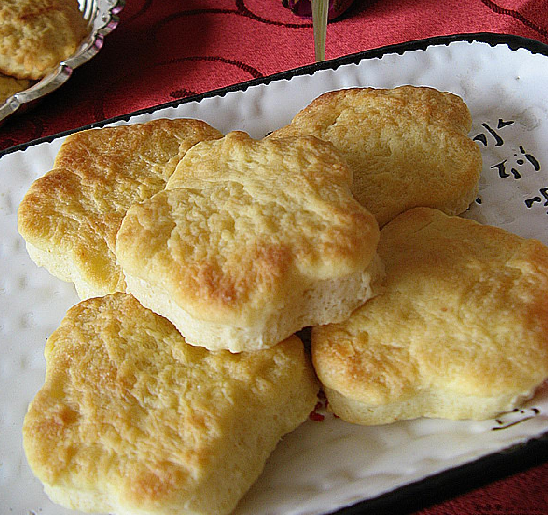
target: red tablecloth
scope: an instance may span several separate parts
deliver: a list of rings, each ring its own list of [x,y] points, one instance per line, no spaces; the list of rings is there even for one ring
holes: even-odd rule
[[[97,56],[76,71],[68,82],[24,115],[10,118],[0,128],[0,150],[10,146],[165,102],[294,68],[314,62],[311,22],[296,17],[277,0],[127,0],[118,28],[105,38],[104,46]],[[519,35],[548,43],[548,1],[540,0],[357,0],[341,18],[330,23],[327,36],[326,58],[331,59],[359,51],[433,36],[484,31]]]
[[[76,70],[68,82],[29,111],[10,117],[0,128],[0,150],[41,137],[76,128],[111,117],[176,99],[302,66],[314,62],[311,22],[298,18],[282,6],[282,0],[127,0],[117,29],[106,37],[103,48],[96,57]],[[357,0],[341,18],[329,23],[326,54],[329,59],[386,45],[435,36],[463,33],[490,32],[518,35],[548,43],[548,2],[544,0]],[[542,515],[548,513],[548,464],[534,464],[531,468],[454,498],[421,510],[420,515]]]

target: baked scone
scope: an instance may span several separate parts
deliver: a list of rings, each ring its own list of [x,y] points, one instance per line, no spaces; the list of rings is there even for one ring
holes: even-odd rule
[[[146,201],[132,206],[123,221],[116,242],[116,257],[124,272],[128,290],[146,306],[171,320],[190,343],[213,349],[226,348],[235,352],[270,347],[304,327],[342,320],[373,294],[373,283],[382,271],[376,253],[379,231],[375,218],[353,198],[350,190],[351,172],[332,145],[313,137],[264,140],[255,140],[243,132],[235,131],[219,140],[203,142],[190,149],[178,165],[165,189]]]
[[[311,134],[334,144],[347,160],[354,173],[353,193],[359,202],[375,215],[381,227],[400,213],[410,208],[423,206],[441,209],[448,214],[461,214],[477,196],[482,161],[479,148],[467,135],[471,128],[471,115],[465,103],[459,96],[425,87],[403,86],[391,89],[355,88],[329,92],[321,95],[296,115],[290,124],[274,132],[270,137],[282,137]]]
[[[355,311],[344,323],[312,329],[311,341],[313,362],[333,412],[347,421],[370,425],[420,417],[456,419],[486,419],[519,406],[548,376],[548,248],[538,241],[524,239],[500,229],[457,217],[448,216],[436,209],[416,208],[400,215],[381,230],[379,253],[386,267],[385,291]]]
[[[18,213],[19,232],[26,241],[29,254],[34,261],[64,281],[73,282],[81,299],[125,290],[125,282],[114,256],[116,234],[127,210],[132,203],[141,201],[163,189],[178,162],[190,147],[202,140],[222,137],[221,133],[204,122],[190,119],[162,119],[140,124],[86,130],[68,136],[59,151],[52,170],[34,182],[22,201]]]
[[[18,79],[0,73],[0,105],[4,103],[7,99],[16,93],[20,92],[27,89],[32,85],[32,81],[27,80],[23,79]]]
[[[212,352],[188,345],[171,323],[143,307],[130,295],[119,293],[84,301],[72,308],[46,343],[46,382],[30,405],[23,427],[24,447],[30,466],[53,501],[66,507],[88,512],[113,513],[219,515],[230,513],[244,494],[261,473],[267,458],[283,436],[305,421],[317,401],[318,385],[302,342],[295,336],[264,352],[232,354],[227,351]]]
[[[78,0],[3,0],[0,4],[0,72],[22,79],[39,80],[62,61],[73,55],[89,32],[88,24],[79,8]]]

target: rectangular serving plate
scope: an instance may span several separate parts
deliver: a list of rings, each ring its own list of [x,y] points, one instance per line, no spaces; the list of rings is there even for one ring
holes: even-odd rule
[[[322,92],[349,87],[394,87],[404,84],[433,87],[460,95],[468,103],[474,122],[471,135],[480,147],[484,161],[478,199],[464,216],[504,228],[522,236],[536,238],[548,245],[548,146],[548,47],[539,42],[516,37],[481,33],[434,38],[364,52],[251,81],[101,122],[92,126],[145,122],[153,119],[189,117],[204,120],[221,131],[244,130],[257,139],[287,123],[302,108]],[[405,498],[405,512],[454,492],[454,482],[469,487],[548,456],[548,388],[543,387],[521,410],[502,415],[499,419],[479,422],[420,419],[376,427],[363,427],[343,422],[326,412],[324,421],[309,421],[283,439],[269,460],[261,477],[241,502],[236,514],[315,515],[336,512],[340,514],[398,512],[398,503]],[[60,515],[74,513],[50,503],[26,462],[21,443],[21,425],[29,402],[43,383],[45,368],[43,353],[45,340],[57,326],[68,308],[79,301],[71,285],[63,283],[31,263],[17,229],[17,206],[33,180],[48,171],[67,132],[0,152],[0,176],[3,187],[0,197],[0,385],[0,429],[3,437],[0,443],[0,504],[2,512]],[[437,497],[428,493],[435,486]]]

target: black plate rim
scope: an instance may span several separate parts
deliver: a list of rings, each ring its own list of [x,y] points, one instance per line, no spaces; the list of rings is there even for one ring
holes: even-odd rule
[[[331,60],[314,63],[285,71],[216,89],[207,92],[160,104],[103,120],[65,131],[35,139],[28,142],[9,147],[0,151],[0,158],[5,155],[60,138],[76,132],[122,121],[126,121],[135,116],[145,114],[151,114],[161,109],[172,108],[191,102],[199,102],[204,99],[218,96],[222,97],[231,92],[244,91],[253,86],[284,80],[289,80],[295,76],[311,74],[324,69],[336,69],[343,65],[356,64],[363,60],[378,58],[388,54],[402,54],[410,51],[425,50],[431,46],[449,45],[454,42],[464,41],[469,43],[480,42],[486,43],[492,46],[506,45],[512,50],[525,49],[534,54],[541,54],[548,57],[548,44],[535,40],[516,35],[485,32],[477,32],[437,36],[424,39],[413,40],[354,53]]]
[[[332,512],[332,515],[409,515],[413,513],[445,502],[457,497],[520,473],[548,462],[548,432],[544,433],[521,444],[515,444],[501,451],[492,453],[462,465],[426,477],[418,481],[401,486],[376,497],[364,500]],[[492,508],[477,506],[478,513],[490,513]]]

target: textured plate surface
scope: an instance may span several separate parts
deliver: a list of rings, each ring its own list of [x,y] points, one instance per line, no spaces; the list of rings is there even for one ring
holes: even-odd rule
[[[545,47],[541,53],[511,45],[458,38],[443,42],[434,41],[407,51],[390,49],[349,62],[336,61],[313,71],[303,70],[271,80],[249,84],[126,117],[131,124],[157,118],[191,117],[205,120],[225,133],[238,128],[258,138],[288,122],[300,108],[324,91],[353,86],[392,87],[403,84],[426,85],[461,95],[470,107],[475,122],[471,133],[483,153],[484,163],[479,197],[466,216],[548,243],[548,59]],[[548,388],[541,388],[535,397],[522,409],[485,422],[418,420],[379,427],[362,427],[345,423],[326,413],[323,421],[309,421],[285,437],[271,457],[264,472],[237,510],[238,515],[258,514],[281,515],[326,513],[394,490],[543,435],[548,431]],[[43,382],[45,365],[43,357],[44,341],[58,325],[66,310],[78,300],[71,286],[54,278],[31,262],[16,228],[17,206],[32,180],[49,170],[63,137],[6,153],[0,160],[0,295],[0,513],[59,515],[73,513],[51,504],[29,469],[21,445],[21,426],[28,404]]]
[[[24,106],[33,102],[57,89],[70,78],[74,69],[88,61],[99,52],[102,46],[104,37],[116,28],[118,21],[117,15],[125,4],[125,0],[79,0],[80,8],[84,15],[90,29],[88,36],[82,43],[74,55],[60,63],[58,67],[28,89],[20,92],[6,99],[5,103],[0,104],[0,122]]]

